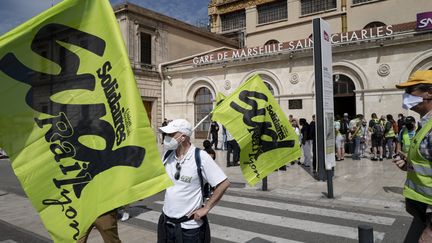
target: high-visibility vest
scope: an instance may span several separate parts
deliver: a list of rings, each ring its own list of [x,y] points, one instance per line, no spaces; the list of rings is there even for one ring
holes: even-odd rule
[[[388,137],[395,137],[395,131],[393,129],[393,125],[390,121],[386,121],[388,122],[385,124],[386,127],[387,123],[390,123],[391,125],[391,127],[387,133],[385,133],[385,137],[387,138]]]
[[[412,140],[409,148],[408,155],[408,161],[409,161],[407,173],[407,179],[405,183],[403,195],[408,198],[425,203],[431,206],[432,202],[432,162],[424,158],[421,154],[419,149],[421,143],[431,129],[432,127],[432,119],[430,119],[417,133]]]
[[[401,145],[402,152],[407,153],[408,153],[411,142],[411,141],[408,130],[406,127],[404,127],[401,133],[401,139],[402,147]]]

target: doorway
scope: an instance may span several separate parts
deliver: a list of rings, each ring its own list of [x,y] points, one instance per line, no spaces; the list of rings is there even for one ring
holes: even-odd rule
[[[341,74],[333,75],[334,102],[334,114],[343,117],[343,113],[348,113],[350,118],[355,117],[356,113],[356,99],[354,91],[355,87],[354,83],[348,76]]]
[[[153,102],[151,101],[145,101],[144,99],[143,103],[149,120],[150,125],[151,123],[152,125],[152,110]]]

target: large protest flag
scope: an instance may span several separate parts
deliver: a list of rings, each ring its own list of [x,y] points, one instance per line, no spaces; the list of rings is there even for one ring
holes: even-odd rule
[[[226,97],[223,93],[219,92],[218,92],[216,96],[215,103],[216,101],[216,106],[220,105],[225,99]]]
[[[6,34],[0,38],[0,147],[4,148],[10,157],[14,171],[33,205],[39,213],[44,224],[55,242],[74,242],[84,233],[99,215],[118,207],[152,195],[172,184],[166,174],[158,153],[155,136],[148,119],[138,92],[127,54],[116,19],[108,0],[65,0]]]
[[[212,119],[219,122],[226,127],[226,128],[238,143],[241,149],[240,158],[240,164],[243,175],[245,179],[249,184],[253,185],[258,182],[278,168],[287,163],[299,158],[301,154],[298,137],[288,120],[271,93],[258,75],[254,75],[231,94],[224,99],[223,102],[216,106],[213,111]]]

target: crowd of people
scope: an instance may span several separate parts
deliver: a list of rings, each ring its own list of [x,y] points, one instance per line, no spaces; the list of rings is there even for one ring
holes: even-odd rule
[[[336,161],[344,160],[346,154],[352,154],[352,160],[359,160],[367,157],[367,154],[370,154],[369,158],[374,161],[382,161],[385,159],[393,159],[394,155],[398,154],[407,148],[406,136],[414,136],[417,127],[415,118],[411,116],[405,117],[402,113],[398,114],[397,120],[394,119],[392,114],[382,115],[379,118],[376,113],[372,113],[369,121],[361,114],[357,114],[354,118],[350,119],[349,114],[344,112],[342,119],[339,115],[336,115],[334,123],[335,135]],[[402,145],[405,140],[405,147]]]

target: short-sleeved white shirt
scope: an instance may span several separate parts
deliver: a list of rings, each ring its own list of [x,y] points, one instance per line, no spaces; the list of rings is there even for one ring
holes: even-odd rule
[[[195,158],[195,146],[191,145],[188,151],[182,160],[180,161],[181,167],[179,180],[175,180],[174,176],[176,172],[176,163],[179,161],[174,151],[168,156],[164,162],[167,173],[173,182],[174,185],[166,189],[163,210],[164,214],[173,218],[180,218],[193,212],[202,206],[202,196],[200,180],[198,175]],[[215,186],[224,181],[227,177],[219,166],[215,162],[205,151],[201,150],[200,152],[202,173],[204,181],[207,181],[211,186]],[[187,229],[191,229],[199,227],[202,225],[202,221],[189,220],[181,224],[181,227]]]

